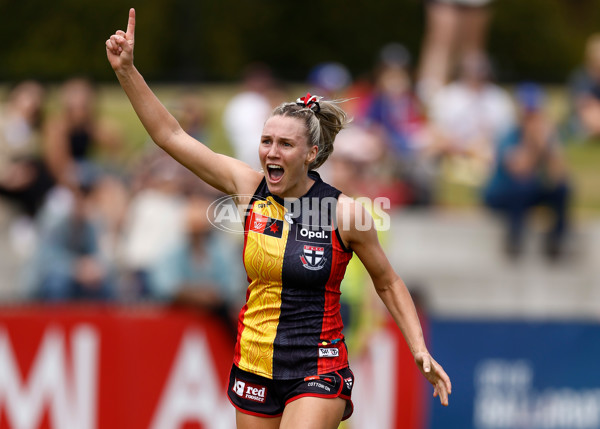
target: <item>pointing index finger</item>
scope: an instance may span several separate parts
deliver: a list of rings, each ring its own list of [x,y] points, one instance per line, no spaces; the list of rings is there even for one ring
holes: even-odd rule
[[[135,9],[131,8],[129,12],[129,16],[126,34],[126,39],[128,40],[132,40],[134,39],[135,29]]]

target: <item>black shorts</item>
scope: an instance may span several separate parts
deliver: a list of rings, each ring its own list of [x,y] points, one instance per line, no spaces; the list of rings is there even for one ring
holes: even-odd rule
[[[230,374],[230,378],[227,392],[229,400],[240,412],[261,417],[277,417],[282,415],[285,406],[289,403],[302,397],[341,398],[346,400],[346,406],[342,420],[349,418],[353,411],[353,405],[351,399],[351,394],[354,381],[354,375],[348,367],[333,372],[296,379],[282,380],[273,380],[248,372],[244,371],[233,365]]]

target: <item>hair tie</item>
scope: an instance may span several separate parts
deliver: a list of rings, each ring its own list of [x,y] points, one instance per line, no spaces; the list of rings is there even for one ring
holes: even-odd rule
[[[320,110],[320,106],[319,102],[323,97],[318,96],[307,93],[305,97],[298,98],[295,103],[305,108],[309,108],[311,110],[315,113],[318,113]]]

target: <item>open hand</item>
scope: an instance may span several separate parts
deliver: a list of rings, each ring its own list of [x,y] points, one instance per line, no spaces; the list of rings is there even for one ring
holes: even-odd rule
[[[440,364],[439,364],[427,353],[417,353],[415,356],[415,361],[421,372],[434,387],[434,391],[433,396],[435,397],[439,396],[441,404],[448,407],[448,397],[451,393],[452,388],[450,379]]]
[[[129,18],[126,32],[119,30],[106,41],[106,50],[108,59],[113,69],[116,72],[123,70],[133,65],[134,38],[135,30],[135,11],[132,7],[129,12]]]

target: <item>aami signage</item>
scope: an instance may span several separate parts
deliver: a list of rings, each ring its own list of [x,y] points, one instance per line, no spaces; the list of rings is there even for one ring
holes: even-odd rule
[[[150,307],[124,309],[88,306],[5,308],[0,312],[0,429],[185,429],[189,428],[226,429],[235,428],[235,411],[228,401],[225,390],[232,359],[234,340],[220,322],[212,317],[187,311]],[[348,428],[420,428],[423,415],[421,388],[412,360],[398,330],[389,326],[373,334],[372,339],[360,354],[351,360],[356,379],[354,390],[355,413],[348,423]],[[250,394],[259,402],[265,393],[257,386],[244,386],[243,394]]]

